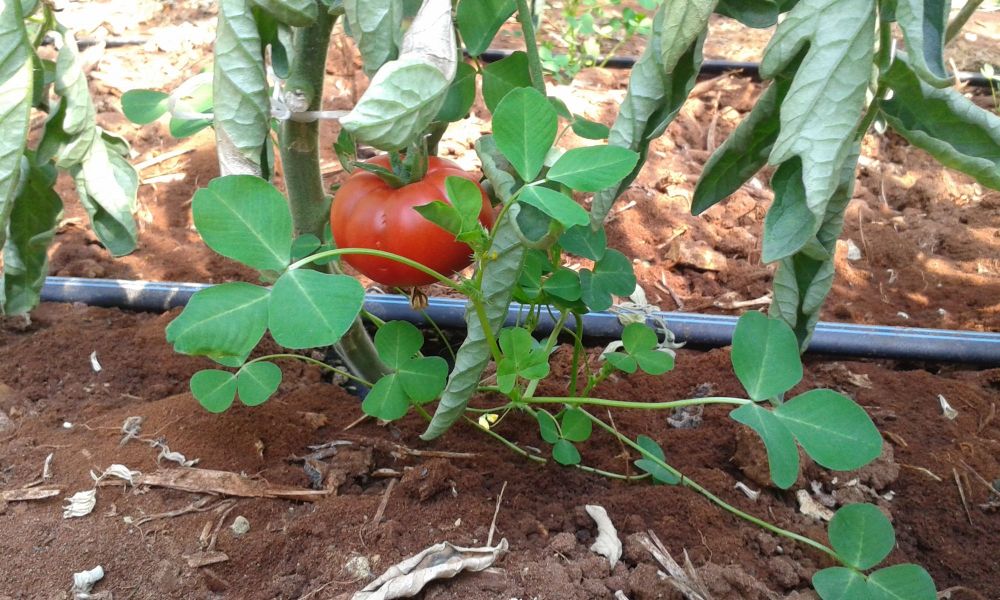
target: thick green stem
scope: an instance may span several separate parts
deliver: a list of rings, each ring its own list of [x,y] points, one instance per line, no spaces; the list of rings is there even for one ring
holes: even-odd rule
[[[395,261],[433,277],[440,283],[460,292],[464,291],[463,287],[444,275],[414,260],[392,253],[379,250],[363,248],[341,248],[337,249],[321,252],[302,259],[289,266],[288,270],[294,270],[324,259],[337,257],[343,255],[358,255],[373,256]]]
[[[525,43],[531,81],[533,86],[545,96],[546,90],[542,67],[535,36],[534,26],[531,9],[528,4],[528,0],[517,0],[517,19],[521,27]]]
[[[945,39],[946,44],[952,41],[961,31],[967,22],[981,5],[984,0],[969,0],[949,23],[946,30]]]
[[[524,402],[531,404],[565,404],[575,406],[584,406],[588,405],[615,408],[658,410],[667,410],[695,405],[721,404],[740,405],[752,403],[746,399],[726,397],[706,397],[663,402],[651,402],[623,401],[584,397],[525,397]]]
[[[330,198],[325,191],[320,169],[319,141],[319,121],[303,122],[287,119],[280,128],[279,146],[284,178],[296,235],[311,234],[322,239],[329,219]],[[337,17],[331,14],[319,0],[318,20],[309,27],[296,29],[289,77],[284,87],[285,101],[294,112],[321,109],[326,60],[330,35]],[[379,358],[372,341],[359,317],[335,347],[349,368],[364,379],[375,382],[389,371]]]

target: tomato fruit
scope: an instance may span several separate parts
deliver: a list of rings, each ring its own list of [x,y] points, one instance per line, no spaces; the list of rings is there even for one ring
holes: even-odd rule
[[[455,240],[453,235],[423,217],[413,208],[437,200],[450,204],[445,189],[446,177],[457,176],[478,183],[475,176],[448,160],[430,156],[427,171],[423,179],[395,189],[375,174],[359,169],[354,171],[336,193],[331,209],[331,228],[337,247],[376,249],[400,255],[420,263],[445,275],[451,275],[472,263],[472,251],[468,246]],[[413,268],[385,258],[361,255],[344,255],[344,260],[360,273],[381,284],[400,287],[420,286],[435,282],[434,278]],[[488,228],[493,224],[493,211],[485,193],[479,188],[483,198],[479,221]],[[380,155],[365,162],[390,169],[388,155]]]

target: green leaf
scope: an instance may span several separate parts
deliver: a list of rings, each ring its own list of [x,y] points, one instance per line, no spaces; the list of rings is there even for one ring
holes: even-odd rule
[[[737,190],[765,165],[780,130],[780,108],[792,80],[786,77],[778,77],[759,98],[751,111],[710,158],[703,169],[695,188],[691,211],[696,216],[724,199]]]
[[[602,140],[607,139],[610,134],[610,128],[603,124],[592,121],[578,115],[574,115],[571,127],[574,133],[581,138],[592,140]]]
[[[446,231],[456,236],[460,235],[462,230],[462,219],[455,207],[440,200],[436,200],[429,203],[413,207],[423,218],[437,225]]]
[[[980,108],[954,89],[938,90],[920,81],[910,66],[906,56],[898,55],[883,82],[891,87],[893,94],[891,100],[883,100],[880,106],[881,114],[892,128],[914,145],[923,149],[944,165],[966,173],[985,186],[1000,190],[1000,117]]]
[[[272,287],[269,308],[269,329],[276,342],[285,347],[296,349],[320,347],[336,343],[349,328],[361,310],[364,298],[364,289],[355,278],[344,275],[333,275],[310,270],[294,270],[283,274]]]
[[[278,366],[270,362],[263,361],[248,364],[243,366],[237,375],[237,393],[241,402],[248,406],[258,406],[268,400],[277,390],[282,378],[282,372]]]
[[[475,143],[476,152],[480,160],[484,174],[493,190],[495,197],[502,203],[507,203],[521,184],[513,168],[498,150],[492,135],[486,135],[479,138]]]
[[[226,411],[233,403],[237,390],[237,380],[234,374],[227,371],[213,369],[199,371],[193,375],[190,381],[190,388],[193,395],[206,410],[213,413],[220,413]]]
[[[766,448],[771,480],[782,489],[789,489],[798,478],[799,460],[798,450],[791,432],[784,425],[772,412],[756,404],[744,404],[730,413],[730,417],[754,430],[761,438]]]
[[[548,375],[549,371],[548,356],[527,330],[519,327],[510,327],[500,331],[499,344],[507,364],[506,368],[508,374],[515,374],[528,379],[541,379]]]
[[[480,230],[479,216],[483,209],[483,195],[478,185],[472,181],[463,177],[449,176],[445,180],[445,190],[449,201],[456,210],[460,220],[459,234],[467,233]]]
[[[270,102],[264,66],[262,40],[249,4],[246,0],[219,0],[218,5],[218,18],[214,48],[213,101],[214,123],[222,173],[258,175],[262,174],[262,158],[264,147],[270,128]]]
[[[715,12],[739,21],[746,26],[754,28],[765,28],[770,27],[776,23],[779,15],[779,5],[773,0],[719,0]]]
[[[379,356],[386,365],[394,369],[399,369],[418,353],[424,342],[423,336],[415,326],[405,321],[390,321],[379,327],[374,337],[374,343]]]
[[[814,227],[818,229],[827,205],[840,183],[841,169],[851,152],[856,132],[864,112],[865,97],[872,71],[876,4],[875,0],[800,0],[778,26],[766,50],[760,67],[761,77],[768,78],[795,70],[794,79],[781,106],[780,131],[768,161],[776,165],[796,157],[801,159],[806,202],[814,217]]]
[[[576,117],[571,113],[565,103],[559,98],[552,96],[547,96],[550,103],[556,111],[558,116],[563,118],[568,121],[572,121],[576,118],[584,119],[578,116]],[[593,125],[597,125],[599,124],[587,121]]]
[[[668,7],[665,16],[662,27],[672,34],[668,37],[664,37],[660,46],[660,63],[666,67],[665,75],[670,75],[690,46],[704,31],[718,0],[689,0],[680,7]]]
[[[54,237],[62,210],[62,201],[53,188],[56,178],[56,170],[49,165],[35,166],[27,158],[21,175],[25,180],[13,201],[9,221],[9,236],[3,248],[3,265],[0,276],[0,314],[11,315],[26,314],[38,304],[42,287],[48,271],[48,250]]]
[[[89,93],[89,89],[76,41],[72,33],[68,33],[64,36],[64,44],[60,49],[57,57],[54,87],[57,94],[61,96],[66,104],[66,111],[63,121],[63,129],[69,136],[81,134],[86,130],[94,127],[96,112]]]
[[[605,255],[607,248],[607,240],[606,233],[603,227],[596,230],[592,229],[589,225],[572,227],[566,230],[560,238],[559,243],[564,250],[572,254],[593,260],[598,261]]]
[[[476,71],[471,65],[459,61],[455,77],[448,90],[443,103],[434,120],[442,122],[452,122],[462,120],[469,112],[476,98]]]
[[[548,171],[547,178],[564,184],[575,190],[590,192],[595,192],[610,187],[625,178],[635,167],[639,157],[637,153],[625,148],[606,146],[593,146],[571,149],[564,153]]]
[[[372,78],[369,87],[351,112],[340,120],[341,125],[361,142],[383,150],[396,150],[404,148],[429,126],[444,102],[450,82],[438,68],[416,56],[405,56],[385,64]]]
[[[298,260],[306,257],[312,254],[321,246],[321,242],[319,238],[312,234],[304,234],[296,237],[291,246],[290,254],[292,260]]]
[[[503,98],[514,89],[532,87],[527,56],[523,51],[515,51],[509,56],[485,66],[483,70],[482,83],[482,89],[484,101],[491,113],[495,114],[497,108]]]
[[[560,438],[557,422],[553,416],[547,411],[543,409],[539,409],[535,411],[535,417],[539,425],[540,434],[543,440],[550,444],[555,444]]]
[[[895,536],[892,525],[886,516],[873,504],[850,504],[838,509],[830,523],[828,533],[831,545],[843,563],[863,571],[872,568],[884,560],[892,550],[895,544]]]
[[[561,430],[563,438],[572,442],[582,442],[587,440],[591,436],[592,430],[592,421],[583,411],[578,408],[569,408],[564,411],[562,418]]]
[[[812,581],[814,588],[822,600],[871,600],[867,592],[865,576],[854,570],[841,567],[830,567],[816,572],[813,576]]]
[[[257,6],[280,22],[293,27],[306,27],[315,22],[318,16],[318,5],[316,0],[251,0],[252,4]]]
[[[681,482],[680,478],[674,473],[665,468],[660,464],[651,458],[655,458],[661,461],[665,462],[665,455],[658,443],[646,436],[642,435],[637,437],[636,443],[642,448],[643,458],[637,460],[633,463],[636,467],[644,472],[649,473],[655,482],[660,484],[675,485]]]
[[[605,355],[606,361],[619,370],[629,374],[635,373],[638,368],[638,363],[635,358],[628,354],[619,352],[613,352]]]
[[[933,580],[924,568],[914,564],[900,564],[881,569],[868,576],[868,592],[871,600],[934,600],[938,597]]]
[[[555,111],[541,93],[532,88],[518,88],[509,92],[498,105],[493,118],[494,140],[498,148],[509,161],[524,181],[532,181],[538,174],[544,162],[545,157],[556,138],[558,118]]]
[[[765,216],[762,255],[761,260],[766,263],[774,262],[790,256],[803,249],[814,237],[814,216],[807,205],[801,161],[796,156],[781,165],[775,172],[770,183],[774,192],[774,201]]]
[[[658,350],[647,350],[638,352],[633,355],[639,367],[646,373],[653,375],[661,375],[672,370],[675,365],[674,357],[670,354],[664,351]]]
[[[635,169],[616,186],[599,192],[594,196],[591,209],[591,223],[596,226],[602,224],[614,202],[635,178],[644,162],[650,143],[661,135],[677,114],[695,84],[702,60],[702,47],[709,14],[701,25],[701,33],[688,41],[685,35],[693,30],[693,25],[680,36],[675,29],[676,22],[684,21],[689,7],[689,2],[664,2],[656,12],[646,48],[631,72],[627,93],[608,139],[610,145],[627,148],[640,154],[640,159]],[[661,59],[664,54],[675,55],[674,46],[685,46],[675,64],[664,64]],[[698,5],[690,7],[695,11],[704,6],[704,0],[699,0]]]
[[[552,453],[554,459],[560,464],[566,466],[572,466],[580,463],[581,459],[579,452],[571,442],[565,439],[559,439],[554,443]]]
[[[852,400],[832,390],[818,389],[804,393],[777,407],[773,412],[792,433],[811,458],[824,467],[836,470],[851,470],[860,468],[878,457],[882,449],[882,437],[866,412]]]
[[[548,188],[537,186],[527,186],[522,188],[518,197],[520,202],[536,207],[547,215],[567,228],[577,225],[584,226],[589,225],[589,217],[585,209],[572,199],[564,194]]]
[[[205,113],[213,111],[213,87],[211,81],[207,81],[195,87],[177,102],[177,109],[190,113]],[[179,139],[193,135],[212,124],[211,119],[196,119],[190,120],[171,117],[169,124],[170,136]]]
[[[511,17],[516,9],[516,3],[512,0],[462,0],[458,5],[456,18],[458,28],[467,51],[470,56],[476,57],[489,48],[496,34],[505,21]]]
[[[455,364],[431,422],[420,438],[426,440],[434,439],[443,433],[462,416],[470,399],[479,386],[482,374],[491,357],[490,349],[484,328],[475,310],[466,312],[466,338],[457,352]],[[509,214],[497,222],[494,228],[494,240],[490,250],[496,254],[483,268],[482,291],[487,321],[492,331],[500,330],[507,316],[514,289],[525,255],[525,248],[521,243]],[[486,166],[487,161],[483,160],[484,170],[489,176],[490,170]],[[481,152],[481,147],[477,141],[477,152]]]
[[[53,111],[46,120],[44,132],[37,148],[35,163],[42,164],[53,158],[57,167],[67,169],[80,165],[90,151],[95,139],[98,137],[96,128],[92,127],[76,135],[70,135],[64,130],[63,125],[68,102],[61,100],[53,107]]]
[[[631,262],[622,254],[616,250],[608,249],[604,257],[595,263],[594,270],[582,269],[579,274],[581,283],[582,299],[591,311],[604,311],[612,306],[612,295],[627,296],[635,290],[636,281]]]
[[[542,285],[542,289],[550,295],[560,299],[572,302],[580,299],[581,295],[581,288],[579,275],[571,269],[563,268],[558,268],[551,276],[546,279]]]
[[[752,400],[760,401],[775,397],[789,390],[801,380],[803,374],[797,339],[791,329],[782,320],[770,318],[758,312],[752,311],[741,316],[734,331],[731,358],[735,373]]]
[[[100,241],[113,256],[123,256],[133,251],[137,244],[138,231],[133,215],[136,208],[136,196],[138,185],[138,176],[131,164],[123,157],[110,150],[104,137],[96,136],[81,164],[71,168],[70,172],[73,176],[81,202],[90,218],[92,229]]]
[[[404,417],[409,408],[410,403],[402,383],[401,378],[396,372],[384,376],[374,385],[362,403],[362,409],[365,414],[387,421],[395,420]]]
[[[644,350],[651,350],[657,346],[658,340],[656,333],[644,323],[630,323],[624,327],[621,339],[626,352],[633,355]]]
[[[895,0],[895,18],[903,34],[908,58],[910,63],[920,79],[936,88],[950,87],[953,83],[947,73],[943,53],[951,3],[951,0]]]
[[[191,298],[181,314],[168,325],[165,331],[167,341],[173,345],[176,352],[190,355],[207,356],[226,366],[235,367],[242,365],[252,350],[260,341],[267,327],[269,291],[265,288],[242,282],[231,282],[210,287],[196,292]]]
[[[370,76],[386,63],[397,58],[401,42],[403,7],[399,0],[344,0],[343,5],[345,13],[346,28],[355,42],[362,57],[365,73]]]
[[[206,188],[198,189],[193,197],[192,210],[194,222],[205,243],[215,252],[260,270],[283,271],[290,263],[292,240],[292,221],[288,206],[282,194],[269,182],[250,175],[230,175],[213,179]]]
[[[412,359],[403,364],[398,371],[400,381],[407,396],[413,401],[420,404],[432,401],[440,395],[446,384],[448,373],[448,364],[443,358],[435,356]]]
[[[122,111],[128,119],[134,123],[142,125],[152,123],[168,111],[168,93],[142,89],[136,89],[125,92],[121,98]]]

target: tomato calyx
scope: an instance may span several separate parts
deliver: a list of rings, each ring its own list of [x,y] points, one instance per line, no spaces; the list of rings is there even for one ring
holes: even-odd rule
[[[397,151],[392,151],[388,153],[390,164],[390,168],[385,167],[365,161],[354,161],[353,166],[376,175],[389,186],[394,189],[398,189],[422,179],[426,175],[428,167],[428,154],[423,146],[415,143],[403,154]]]

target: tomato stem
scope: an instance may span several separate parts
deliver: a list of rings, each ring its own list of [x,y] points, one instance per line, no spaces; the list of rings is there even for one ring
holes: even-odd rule
[[[294,270],[319,260],[345,255],[363,255],[380,257],[397,262],[420,271],[434,278],[439,282],[457,291],[465,293],[465,289],[461,284],[457,283],[444,275],[414,260],[392,253],[380,250],[360,248],[340,248],[318,253],[299,260],[289,266],[288,270]]]

